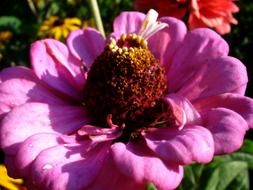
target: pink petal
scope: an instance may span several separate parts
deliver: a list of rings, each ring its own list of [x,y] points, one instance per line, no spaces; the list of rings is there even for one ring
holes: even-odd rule
[[[196,29],[186,34],[184,41],[181,46],[176,53],[173,59],[173,62],[171,66],[168,74],[169,86],[169,92],[175,92],[181,89],[184,85],[188,85],[188,81],[204,66],[206,62],[210,60],[219,57],[228,55],[228,45],[218,34],[211,30],[207,29]]]
[[[196,161],[200,163],[207,163],[211,161],[213,157],[214,151],[214,145],[213,138],[211,134],[208,130],[203,127],[195,125],[197,126],[187,126],[180,130],[173,128],[165,127],[167,128],[161,128],[153,131],[149,133],[143,134],[145,138],[147,145],[156,155],[170,163],[180,164],[181,165],[190,164]]]
[[[235,112],[231,110],[223,108],[215,108],[208,111],[205,113],[203,113],[203,122],[206,127],[210,130],[213,136],[215,145],[215,154],[227,154],[235,151],[240,148],[243,142],[244,136],[248,128],[247,122],[238,114]]]
[[[154,183],[156,187],[160,190],[165,190],[174,189],[178,186],[181,181],[183,174],[183,169],[180,165],[168,164],[164,163],[160,158],[156,157],[149,152],[144,145],[142,145],[136,142],[136,143],[126,145],[122,143],[116,143],[112,145],[112,153],[114,161],[119,171],[128,178],[132,178],[135,183],[144,184],[148,182]]]
[[[94,181],[87,189],[92,190],[101,190],[106,188],[107,189],[116,189],[120,188],[120,190],[130,190],[134,189],[139,190],[146,190],[146,184],[142,183],[138,183],[131,178],[124,175],[123,175],[117,167],[113,159],[111,154],[108,154],[107,158],[106,158],[100,171],[99,174]]]
[[[15,66],[17,67],[11,67],[3,69],[0,73],[0,82],[1,80],[0,84],[5,81],[10,79],[17,78],[22,78],[31,80],[35,80],[36,77],[31,69],[25,67],[19,66]]]
[[[166,96],[165,99],[170,105],[171,108],[175,118],[180,125],[182,127],[178,127],[180,128],[184,127],[185,124],[199,124],[200,122],[200,116],[199,114],[192,104],[185,98],[179,95],[174,94],[170,94]]]
[[[246,86],[248,81],[246,68],[239,60],[232,57],[221,57],[210,60],[207,60],[199,69],[199,70],[195,72],[191,78],[187,81],[185,83],[177,93],[182,95],[193,101],[197,99],[220,94],[228,92],[238,93],[243,95],[246,89]]]
[[[117,128],[103,128],[91,125],[86,125],[79,129],[77,133],[81,136],[85,136],[89,138],[94,142],[101,142],[114,140],[121,136],[122,134],[122,133],[121,129],[117,126]]]
[[[72,68],[69,51],[65,45],[58,41],[51,39],[44,40],[38,41],[32,44],[30,53],[31,61],[33,67],[35,72],[39,79],[45,82],[50,86],[69,96],[79,100],[80,96],[82,86],[79,85],[75,79],[76,75],[81,73],[76,74]]]
[[[15,161],[16,157],[12,155],[6,155],[5,153],[4,158],[4,163],[7,169],[8,175],[9,176],[13,178],[19,178],[18,169],[14,163],[15,163]]]
[[[66,100],[60,99],[64,97],[54,91],[49,89],[45,84],[36,77],[32,70],[22,67],[14,67],[8,68],[3,70],[0,74],[0,79],[3,83],[0,83],[0,114],[8,112],[14,107],[18,106],[27,102],[43,102],[52,105],[59,105],[66,104]]]
[[[46,104],[40,103],[28,103],[21,106],[15,108],[4,117],[2,121],[2,125],[0,129],[1,144],[1,148],[8,154],[14,154],[17,152],[21,142],[33,135],[40,133],[52,133],[69,134],[74,132],[87,123],[87,117],[85,111],[81,107],[65,106],[54,106]]]
[[[76,30],[70,33],[70,34],[67,39],[67,44],[70,51],[73,56],[83,64],[88,69],[90,68],[97,56],[101,54],[104,48],[105,43],[103,38],[101,34],[97,31],[95,29],[89,28],[88,29],[80,30]]]
[[[181,21],[172,17],[163,17],[158,21],[163,22],[168,24],[168,27],[167,27],[153,35],[148,41],[148,44],[151,51],[160,62],[161,65],[165,66],[167,70],[168,70],[172,62],[172,59],[176,51],[181,45],[186,34],[187,30],[186,25]]]
[[[194,105],[200,112],[208,110],[212,108],[223,107],[225,108],[230,109],[239,114],[246,120],[250,128],[253,128],[253,100],[250,98],[236,94],[229,93],[225,93],[220,95],[209,97],[199,100],[194,103]]]
[[[112,35],[117,38],[116,39],[120,37],[123,34],[138,33],[142,25],[143,21],[145,17],[145,14],[139,12],[135,12],[133,11],[131,12],[122,12],[119,16],[115,18],[113,25],[114,32]]]
[[[20,175],[17,177],[22,178],[26,177],[29,175],[30,167],[31,164],[38,154],[45,149],[61,144],[65,143],[64,142],[59,135],[52,133],[40,133],[31,136],[24,141],[21,145],[15,157],[15,163],[17,169],[18,169],[17,173]]]
[[[47,189],[54,190],[66,189],[77,190],[90,189],[86,187],[88,187],[96,178],[99,173],[108,150],[108,144],[102,144],[98,145],[90,151],[86,151],[88,147],[84,144],[69,145],[57,146],[46,149],[39,154],[35,160],[32,165],[30,178],[28,180],[29,185],[32,189],[41,190]]]

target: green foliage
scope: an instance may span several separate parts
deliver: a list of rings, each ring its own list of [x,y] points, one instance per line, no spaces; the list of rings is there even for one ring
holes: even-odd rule
[[[212,170],[210,177],[208,177],[208,181],[206,183],[204,190],[214,190],[218,189],[222,190],[226,189],[233,180],[241,173],[246,170],[247,170],[247,163],[243,161],[231,161],[220,164],[218,167],[217,167]]]
[[[0,19],[0,30],[7,30],[17,33],[17,34],[21,32],[21,20],[18,18],[14,16],[1,16]]]
[[[157,188],[153,185],[155,184],[149,183],[147,185],[147,190],[157,190]]]
[[[243,147],[238,151],[234,153],[223,156],[219,156],[215,157],[211,163],[205,165],[197,164],[190,165],[185,167],[185,172],[183,181],[181,185],[177,190],[229,190],[233,189],[238,190],[238,189],[243,190],[250,190],[249,175],[248,169],[253,169],[253,141],[245,140]]]

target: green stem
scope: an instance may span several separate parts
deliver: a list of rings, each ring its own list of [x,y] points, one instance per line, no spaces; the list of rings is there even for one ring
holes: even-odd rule
[[[29,7],[35,16],[37,17],[37,12],[34,4],[32,0],[27,0],[27,4],[28,2]]]
[[[97,0],[88,0],[93,14],[95,21],[96,26],[97,28],[103,36],[105,39],[105,34],[102,21],[101,18],[99,8],[97,2]]]

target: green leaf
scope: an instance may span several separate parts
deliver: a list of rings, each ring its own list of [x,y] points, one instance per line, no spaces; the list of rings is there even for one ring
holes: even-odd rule
[[[248,139],[246,139],[245,138],[244,143],[241,149],[240,148],[240,152],[244,152],[253,154],[253,141]]]
[[[247,163],[249,169],[253,169],[253,141],[246,139],[242,147],[239,151],[235,152],[234,153],[223,156],[216,156],[214,160],[209,166],[216,167],[220,164],[224,162],[235,161],[243,161]]]
[[[244,170],[240,172],[238,176],[233,180],[227,188],[227,189],[232,190],[248,190],[250,189],[249,176],[249,171],[246,169],[244,169]]]
[[[202,189],[207,190],[215,190],[217,189],[222,190],[226,189],[229,185],[240,173],[246,169],[247,169],[247,163],[242,161],[232,161],[230,162],[221,164],[219,167],[215,168],[207,182],[207,185]]]
[[[155,185],[150,182],[148,182],[147,185],[147,190],[156,190],[158,189],[154,186]]]
[[[184,177],[182,182],[179,188],[180,189],[192,189],[192,186],[193,188],[196,184],[196,180],[194,174],[193,175],[194,170],[191,168],[194,166],[190,165],[189,166],[185,166],[184,169]]]
[[[244,152],[238,152],[234,153],[228,156],[232,159],[231,160],[245,161],[243,162],[247,163],[249,169],[253,169],[253,154],[248,153]]]
[[[184,178],[178,190],[184,190],[182,189],[189,190],[197,189],[200,183],[200,176],[201,176],[203,171],[205,167],[205,165],[201,164],[193,164],[184,167]]]
[[[16,18],[18,17],[12,16],[1,16],[0,19],[0,29],[3,30],[11,30],[12,32],[19,33],[21,30],[21,23],[20,19]]]

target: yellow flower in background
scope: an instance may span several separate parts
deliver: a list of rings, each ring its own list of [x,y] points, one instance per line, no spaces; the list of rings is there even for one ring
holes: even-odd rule
[[[91,20],[84,20],[82,24],[82,28],[84,29],[88,27],[95,27],[95,25],[94,20],[90,19]]]
[[[8,176],[7,171],[4,165],[0,165],[0,189],[7,190],[26,190],[26,188],[21,184],[23,184],[23,180],[21,179],[14,179]]]
[[[39,36],[42,37],[50,37],[54,38],[58,40],[62,40],[66,38],[69,33],[70,32],[74,30],[82,28],[82,21],[78,18],[66,18],[62,19],[56,16],[52,16],[43,22],[39,30]]]
[[[5,47],[5,43],[9,42],[13,35],[11,31],[0,31],[0,49],[3,49]]]

